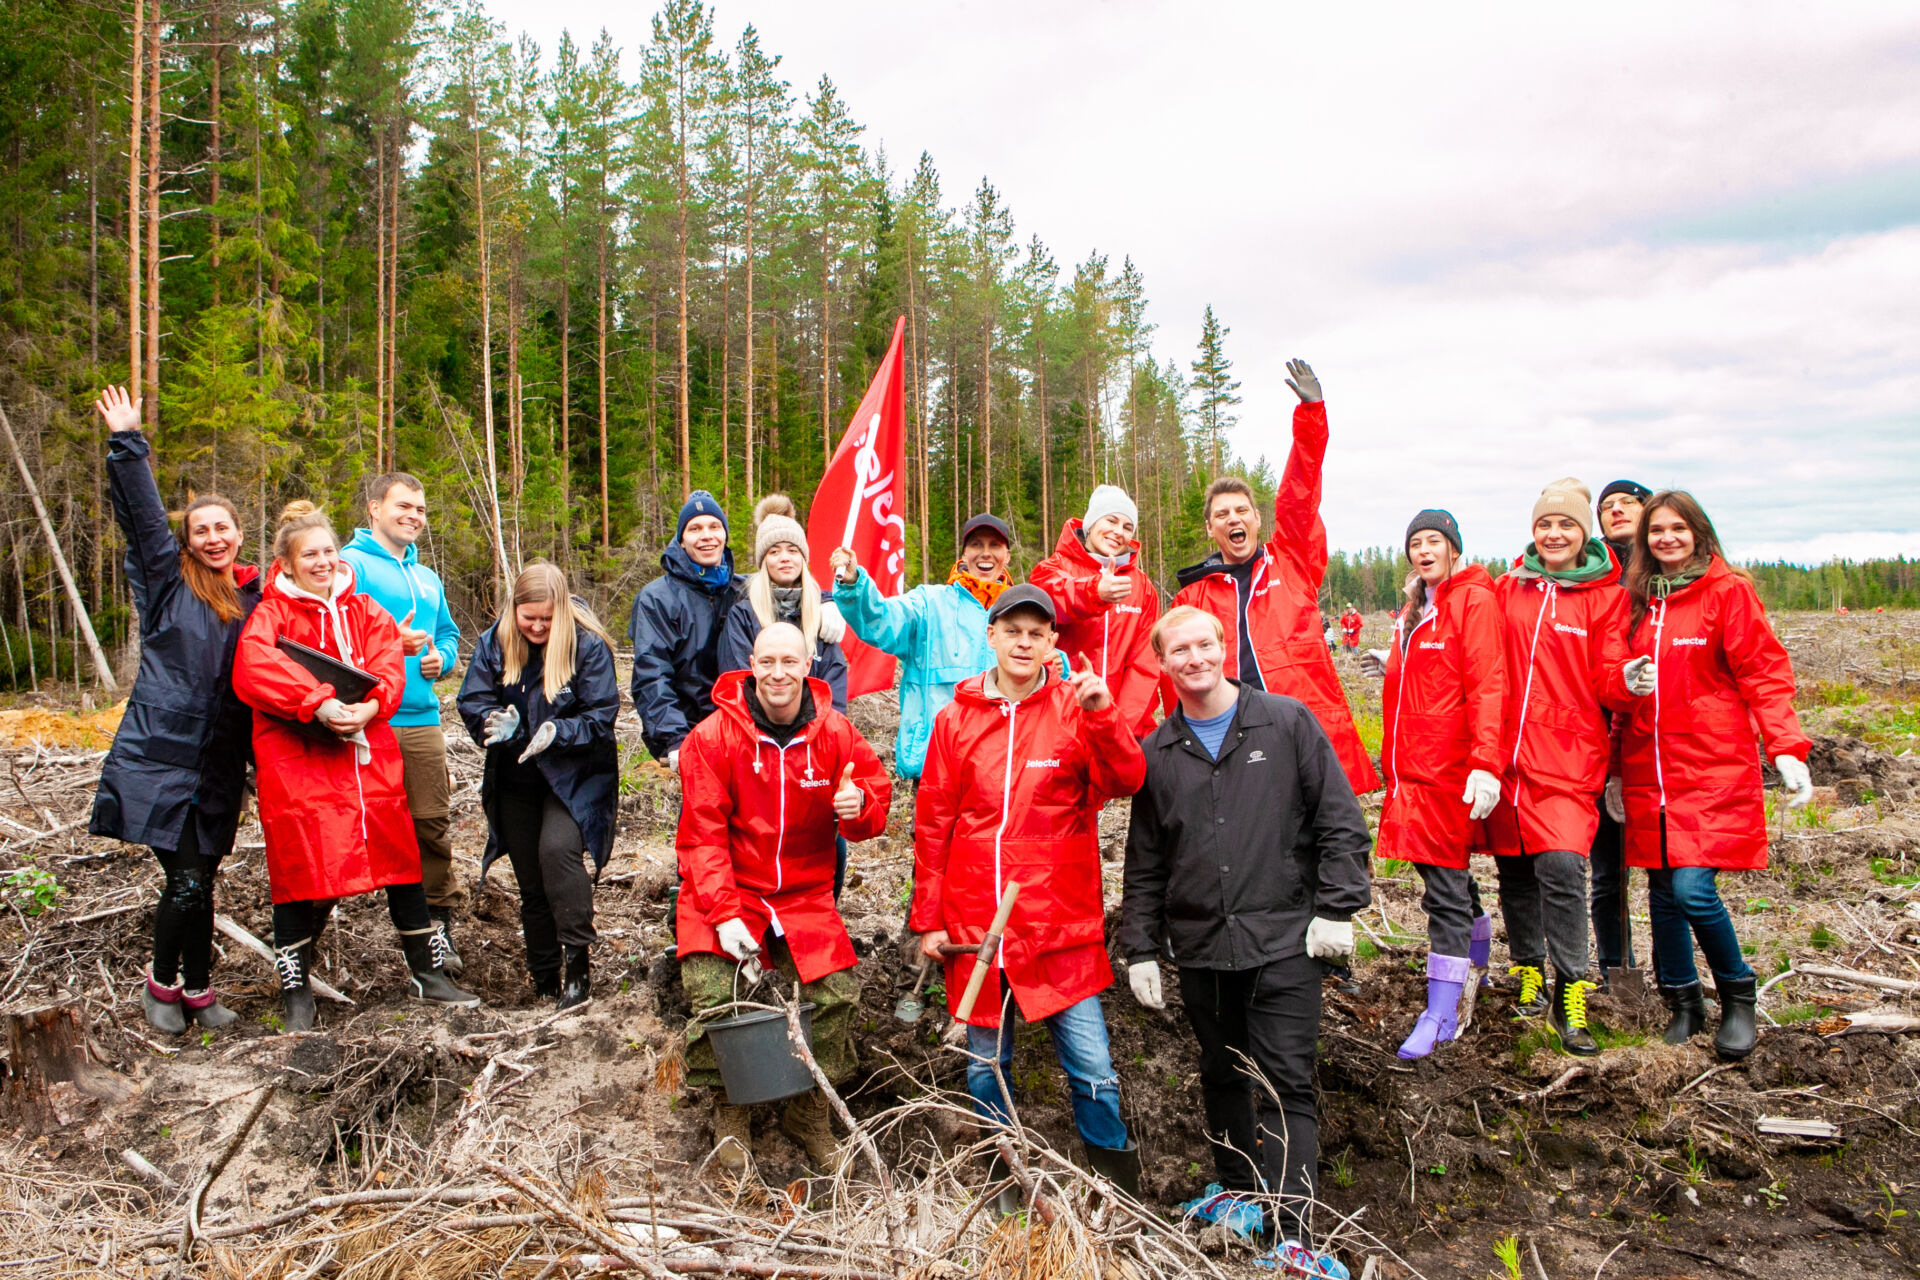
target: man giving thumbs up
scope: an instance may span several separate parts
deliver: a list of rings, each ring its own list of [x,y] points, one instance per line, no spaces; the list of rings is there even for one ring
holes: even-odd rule
[[[800,630],[789,622],[765,626],[755,639],[749,670],[723,673],[712,691],[716,711],[693,729],[679,749],[683,804],[677,839],[681,888],[675,921],[682,979],[693,1013],[686,1056],[690,1085],[718,1085],[719,1079],[701,1014],[733,1000],[737,970],[742,1000],[759,965],[802,983],[800,999],[814,1003],[813,1050],[830,1083],[842,1081],[856,1068],[852,1018],[859,999],[853,946],[832,897],[836,833],[855,841],[873,838],[886,829],[892,787],[874,751],[845,716],[834,710],[829,685],[808,675],[812,652]],[[838,1157],[826,1102],[816,1089],[789,1102],[780,1127],[804,1147],[816,1170],[831,1174]],[[750,1141],[747,1113],[715,1096],[715,1161],[732,1172],[744,1169]]]

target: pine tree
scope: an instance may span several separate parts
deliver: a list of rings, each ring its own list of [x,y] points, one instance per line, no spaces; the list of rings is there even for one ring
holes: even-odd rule
[[[1198,346],[1199,357],[1191,365],[1194,376],[1193,388],[1198,398],[1197,409],[1199,427],[1207,447],[1210,471],[1216,475],[1221,474],[1224,433],[1237,423],[1237,416],[1230,412],[1232,407],[1241,403],[1240,382],[1231,378],[1232,363],[1225,354],[1224,343],[1231,330],[1219,323],[1210,304],[1205,310],[1202,332]]]

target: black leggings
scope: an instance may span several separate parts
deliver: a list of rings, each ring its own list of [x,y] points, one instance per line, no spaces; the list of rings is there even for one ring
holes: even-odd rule
[[[520,911],[530,973],[539,978],[560,972],[564,947],[587,947],[596,939],[593,924],[593,881],[585,867],[585,844],[580,831],[564,804],[548,787],[502,790],[496,803],[496,834],[513,868],[521,899]]]
[[[279,949],[316,941],[327,920],[336,900],[304,900],[275,904],[273,908],[274,946]],[[432,927],[423,885],[418,881],[412,883],[387,885],[385,889],[390,920],[401,934],[416,934],[428,932]]]
[[[166,881],[154,914],[152,973],[155,983],[170,987],[179,977],[188,991],[202,991],[209,987],[214,910],[213,886],[221,855],[202,855],[197,812],[189,811],[176,850],[153,849],[166,874]]]

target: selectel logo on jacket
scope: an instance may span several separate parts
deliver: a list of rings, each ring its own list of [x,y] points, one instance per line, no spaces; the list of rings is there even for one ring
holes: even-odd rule
[[[1669,642],[1674,646],[1708,646],[1709,640],[1705,637],[1676,637]]]
[[[1059,759],[1029,759],[1024,767],[1028,769],[1043,768],[1058,768],[1062,765]]]
[[[1562,623],[1556,623],[1552,626],[1555,631],[1567,633],[1585,638],[1590,634],[1586,629]]]
[[[1123,604],[1118,604],[1114,606],[1115,612],[1134,614],[1142,614],[1143,610],[1140,606]]]
[[[1445,640],[1431,641],[1423,641],[1419,642],[1419,648],[1425,650],[1445,650],[1447,642]]]

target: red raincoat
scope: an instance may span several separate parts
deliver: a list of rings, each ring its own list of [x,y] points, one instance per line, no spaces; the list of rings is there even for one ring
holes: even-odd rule
[[[1637,867],[1704,866],[1731,869],[1766,868],[1769,848],[1758,739],[1764,739],[1767,756],[1790,755],[1805,761],[1811,745],[1793,709],[1795,681],[1788,653],[1772,631],[1753,586],[1715,557],[1703,577],[1652,603],[1629,640],[1630,653],[1652,657],[1657,664],[1658,688],[1620,719],[1620,758],[1625,806],[1627,863]]]
[[[1129,598],[1110,605],[1101,599],[1097,589],[1103,567],[1081,541],[1082,520],[1075,516],[1064,524],[1053,554],[1034,566],[1029,580],[1047,592],[1056,608],[1059,647],[1078,668],[1081,656],[1110,686],[1124,722],[1137,739],[1143,737],[1155,727],[1154,709],[1159,700],[1161,673],[1147,636],[1161,614],[1158,592],[1140,564],[1140,542],[1131,542],[1131,561],[1115,571],[1133,585]]]
[[[1364,625],[1364,617],[1356,610],[1349,610],[1340,617],[1339,624],[1343,642],[1346,647],[1357,647],[1358,639]]]
[[[1246,611],[1256,660],[1267,692],[1293,697],[1312,709],[1328,736],[1356,795],[1381,785],[1360,738],[1324,636],[1317,599],[1329,562],[1326,535],[1319,513],[1328,430],[1324,401],[1297,405],[1294,414],[1292,448],[1275,497],[1273,538],[1259,551]],[[1200,607],[1220,620],[1225,633],[1226,675],[1238,679],[1238,585],[1216,556],[1179,572],[1182,585],[1172,604]],[[1163,684],[1163,706],[1178,705],[1170,680]]]
[[[722,954],[717,925],[739,917],[758,940],[771,929],[787,942],[802,980],[809,983],[856,964],[855,952],[833,898],[837,832],[852,842],[874,838],[886,829],[892,786],[875,752],[847,717],[833,709],[831,688],[821,679],[808,678],[815,714],[782,748],[755,724],[745,696],[746,671],[722,673],[712,690],[716,711],[697,725],[680,746],[682,808],[676,841],[682,889],[678,899],[676,933],[679,954]],[[868,803],[855,820],[839,822],[831,798],[848,764]]]
[[[1611,573],[1603,580],[1581,583],[1560,582],[1528,573],[1521,558],[1493,587],[1502,615],[1508,692],[1501,742],[1501,802],[1484,822],[1488,851],[1502,856],[1565,850],[1588,856],[1598,824],[1597,802],[1607,779],[1611,728],[1602,708],[1630,712],[1638,699],[1626,690],[1621,670],[1629,657],[1626,647],[1628,598]]]
[[[1462,798],[1470,771],[1477,769],[1499,775],[1501,729],[1508,692],[1500,610],[1491,578],[1483,567],[1469,564],[1432,591],[1435,611],[1422,619],[1409,607],[1396,623],[1383,687],[1384,729],[1382,765],[1387,787],[1376,844],[1377,857],[1463,869],[1469,865],[1469,852],[1482,836]]]
[[[1071,687],[1049,673],[1040,688],[1016,704],[985,693],[986,673],[960,683],[953,702],[937,716],[916,804],[914,893],[908,925],[919,934],[944,929],[955,944],[977,945],[991,922],[1005,881],[1021,884],[996,967],[969,1017],[974,1026],[999,1026],[999,979],[1004,975],[1027,1021],[1038,1021],[1103,991],[1114,979],[1105,944],[1098,818],[1104,801],[1133,794],[1145,779],[1145,759],[1113,702],[1100,712],[1083,711]],[[949,1009],[956,1009],[976,962],[964,957],[945,962]]]
[[[337,565],[332,609],[294,585],[277,562],[269,566],[263,598],[239,636],[233,671],[234,692],[255,710],[252,735],[272,900],[276,903],[335,899],[422,880],[420,855],[404,789],[402,757],[388,720],[400,704],[406,676],[398,627],[385,610],[355,589],[351,567],[343,560]],[[364,730],[369,746],[369,761],[360,764],[356,746],[313,741],[275,719],[311,721],[316,709],[336,692],[279,651],[275,642],[281,636],[327,653],[379,678],[371,698],[379,704],[378,715]]]

